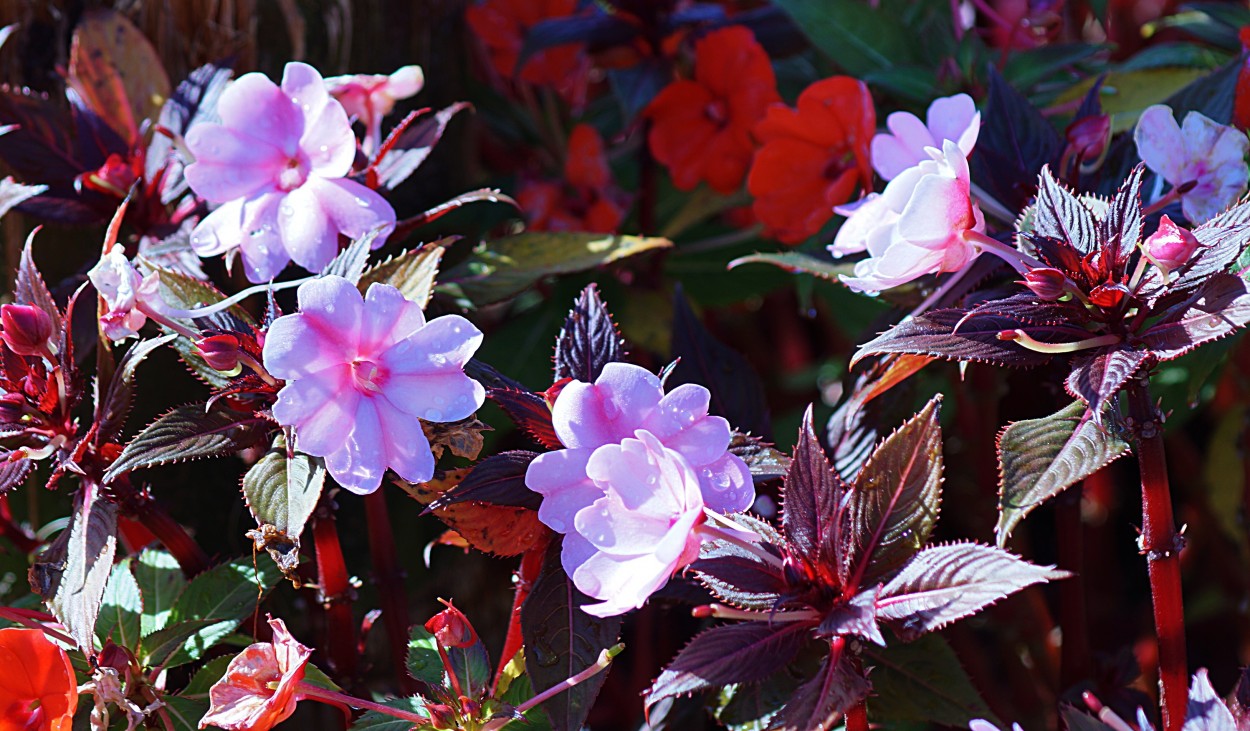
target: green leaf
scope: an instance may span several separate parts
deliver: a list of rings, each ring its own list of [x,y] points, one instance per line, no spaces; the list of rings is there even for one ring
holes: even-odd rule
[[[321,495],[325,480],[326,470],[323,461],[298,452],[288,459],[285,438],[279,434],[271,448],[245,475],[242,482],[243,493],[248,507],[259,525],[271,525],[283,532],[294,545],[294,554],[298,556],[299,538]]]
[[[131,470],[193,459],[230,454],[253,444],[273,425],[258,415],[235,412],[219,402],[206,412],[204,403],[195,403],[177,407],[164,414],[134,437],[104,475],[105,484]]]
[[[406,251],[371,268],[363,274],[358,284],[361,291],[365,292],[370,284],[377,282],[395,287],[408,299],[425,308],[432,295],[441,260],[446,250],[445,246],[451,242],[447,239],[426,244],[418,248]]]
[[[132,571],[142,596],[143,612],[141,618],[141,635],[145,636],[165,626],[173,604],[186,585],[186,580],[176,559],[166,551],[148,548],[142,552],[132,566]]]
[[[1036,507],[1129,451],[1129,445],[1106,425],[1096,424],[1084,403],[1078,401],[1047,417],[1011,423],[999,436],[998,446],[1000,481],[999,518],[995,529],[999,547],[1005,545],[1015,527]]]
[[[263,597],[282,577],[277,567],[268,563],[261,563],[255,568],[250,555],[214,568],[196,577],[188,584],[173,607],[168,621],[170,626],[183,622],[204,620],[210,622],[189,637],[169,660],[169,666],[199,659],[205,651],[229,636],[244,619],[252,614]]]
[[[207,700],[191,699],[181,695],[166,694],[162,698],[168,715],[175,731],[199,731],[199,720],[208,712],[210,704]]]
[[[858,77],[899,64],[917,61],[915,39],[906,27],[886,8],[878,8],[857,0],[823,0],[819,3],[808,0],[777,0],[776,4],[790,16],[814,46],[837,65],[851,75]]]
[[[468,258],[446,272],[440,287],[454,285],[472,305],[480,306],[504,300],[524,290],[545,276],[587,270],[647,251],[672,247],[672,242],[663,238],[657,238],[588,233],[522,233],[485,242],[478,246]]]
[[[353,731],[405,731],[433,729],[431,725],[417,725],[410,721],[401,719],[375,711],[370,711],[362,715],[350,728]],[[414,713],[424,713],[424,701],[419,697],[414,696],[407,698],[382,701],[383,705]]]
[[[447,684],[444,668],[437,647],[435,636],[420,625],[414,625],[410,630],[406,666],[410,675],[414,678],[434,687],[441,687]]]
[[[184,645],[200,632],[216,623],[211,619],[200,619],[173,622],[143,638],[141,651],[139,655],[144,667],[151,668],[175,666],[196,658],[174,660],[181,653]]]
[[[871,679],[873,692],[868,698],[868,715],[874,722],[888,726],[892,723],[927,722],[946,726],[967,727],[970,720],[980,718],[999,724],[973,685],[952,649],[939,635],[930,634],[910,643],[896,643],[884,648],[867,645],[864,651],[864,663]]]
[[[810,274],[829,281],[838,282],[841,275],[852,275],[855,266],[852,262],[839,263],[831,257],[819,257],[797,251],[786,251],[784,252],[758,253],[742,257],[729,262],[728,268],[732,269],[745,264],[760,263],[773,265],[792,273]]]
[[[525,673],[525,664],[524,651],[522,648],[503,669],[495,698],[514,709],[534,696],[530,679]],[[507,727],[513,731],[551,731],[552,725],[546,713],[540,708],[532,708],[524,714],[522,718],[511,721]]]
[[[210,688],[224,676],[230,662],[234,659],[235,655],[226,655],[212,659],[196,672],[186,687],[179,695],[184,698],[195,699],[208,699]]]
[[[115,644],[134,650],[138,645],[141,629],[141,618],[143,611],[143,603],[140,588],[131,572],[133,558],[127,558],[114,566],[103,595],[101,609],[95,625],[96,636],[102,641],[110,638]]]
[[[144,271],[157,272],[159,284],[158,294],[168,305],[180,309],[194,309],[202,306],[215,304],[225,299],[225,295],[209,282],[191,277],[181,273],[161,268],[145,260],[140,261]],[[248,311],[239,304],[234,304],[227,308],[226,312],[247,325],[254,327],[258,324]]]

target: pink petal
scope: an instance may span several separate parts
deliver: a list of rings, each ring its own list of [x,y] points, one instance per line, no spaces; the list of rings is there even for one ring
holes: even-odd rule
[[[710,393],[708,389],[698,384],[682,384],[663,396],[656,408],[646,418],[640,426],[667,443],[668,437],[692,425],[707,414],[710,402]]]
[[[578,381],[573,381],[564,386],[552,408],[553,427],[560,442],[571,449],[587,448],[592,449],[601,445],[619,441],[624,435],[620,434],[617,426],[605,413],[603,399],[594,385]]]
[[[277,213],[281,202],[286,196],[281,193],[269,193],[253,199],[237,199],[222,205],[199,223],[192,232],[190,239],[193,250],[203,258],[241,247],[246,275],[251,282],[271,281],[289,262],[289,257],[282,243],[277,223]]]
[[[481,384],[470,378],[458,369],[450,369],[443,372],[431,372],[416,374],[391,374],[382,385],[383,392],[386,398],[401,411],[431,422],[450,422],[468,417],[481,407],[485,398],[485,390]]]
[[[211,202],[224,202],[241,197],[250,197],[262,192],[273,192],[277,190],[275,182],[289,159],[282,150],[265,140],[258,139],[242,131],[220,125],[204,123],[193,126],[186,136],[186,144],[195,157],[195,162],[186,167],[184,173],[188,183],[197,195]]]
[[[418,421],[396,409],[387,399],[375,397],[373,403],[379,416],[387,466],[405,480],[413,483],[429,481],[434,475],[435,461],[427,439]]]
[[[697,467],[717,460],[726,452],[731,436],[731,430],[726,419],[718,416],[705,416],[691,424],[685,429],[664,439],[665,446],[678,452],[689,462],[692,467]]]
[[[303,118],[298,107],[292,103],[287,94],[262,73],[248,73],[232,82],[222,94],[218,102],[217,111],[224,126],[265,141],[281,150],[288,158],[294,157],[298,149],[298,141],[303,132]]]
[[[350,366],[342,365],[288,382],[279,393],[273,408],[274,418],[281,424],[295,427],[296,447],[307,454],[324,457],[342,448],[347,437],[357,409],[358,393],[351,385]]]
[[[1174,186],[1188,181],[1182,180],[1186,159],[1185,141],[1170,107],[1163,105],[1154,105],[1142,112],[1134,132],[1134,139],[1140,157],[1147,166]]]
[[[736,455],[726,453],[712,463],[696,468],[703,501],[707,508],[722,513],[745,512],[754,503],[755,493],[752,476],[746,464]]]
[[[596,599],[607,599],[599,604],[585,605],[581,608],[589,614],[602,617],[618,615],[643,606],[648,598],[668,581],[674,568],[649,555],[630,557],[617,557],[598,552],[591,556],[570,574],[577,588]]]
[[[379,487],[387,466],[384,438],[378,413],[373,398],[362,397],[358,399],[354,417],[337,425],[340,430],[350,429],[346,439],[340,448],[325,456],[327,470],[341,486],[357,494],[369,494]],[[395,438],[403,438],[411,434],[398,434]]]
[[[263,364],[270,373],[279,378],[286,380],[301,378],[333,366],[349,363],[356,355],[348,340],[328,336],[327,332],[308,321],[308,316],[301,313],[280,317],[271,325],[266,335],[263,350]]]
[[[905,170],[926,159],[924,148],[936,144],[930,132],[915,115],[905,112],[894,112],[887,119],[887,126],[892,134],[877,134],[871,142],[871,154],[873,167],[883,179],[892,180]]]
[[[842,225],[835,236],[833,243],[828,247],[831,254],[837,257],[863,252],[867,247],[867,242],[872,232],[882,227],[891,227],[897,219],[898,213],[890,209],[887,201],[879,194],[873,193],[868,195]]]
[[[593,450],[588,449],[568,449],[544,453],[535,458],[527,468],[525,483],[528,488],[542,495],[544,499],[538,511],[539,520],[556,532],[565,533],[573,529],[575,514],[601,496],[604,492],[592,483],[586,475],[586,466]]]
[[[424,82],[423,69],[418,65],[409,65],[400,68],[390,74],[384,87],[385,94],[393,100],[404,99],[415,95],[423,88]]]
[[[378,227],[382,231],[373,241],[372,248],[379,248],[393,230],[396,222],[396,214],[390,203],[376,192],[363,185],[347,179],[325,179],[315,175],[310,177],[303,187],[312,190],[321,208],[333,223],[334,229],[351,238],[359,238]]]
[[[317,70],[307,64],[292,62],[285,66],[281,88],[300,109],[304,118],[303,131],[299,143],[300,149],[308,156],[314,172],[321,177],[338,178],[348,174],[355,157],[356,142],[347,114],[339,102],[330,97],[325,82]]]
[[[299,287],[297,296],[299,309],[309,324],[318,329],[324,338],[344,340],[351,345],[344,345],[347,350],[355,349],[356,338],[361,328],[363,304],[363,299],[355,285],[340,276],[324,276],[306,282]]]
[[[926,116],[927,127],[934,141],[939,144],[945,140],[955,141],[965,157],[970,154],[975,144],[979,132],[980,116],[976,109],[975,103],[969,95],[963,93],[934,100],[928,108]]]
[[[650,449],[639,439],[625,439],[619,444],[608,444],[595,449],[587,464],[586,473],[599,488],[615,496],[622,504],[622,510],[641,512],[654,515],[669,515],[678,513],[685,509],[687,496],[683,479],[695,480],[685,464],[674,464],[679,457],[675,458],[653,439],[654,447]],[[638,434],[649,434],[644,430],[639,430]]]
[[[481,344],[483,334],[470,321],[458,315],[444,315],[429,321],[424,326],[393,345],[380,355],[380,360],[391,373],[412,375],[445,373],[448,369],[462,369]]]
[[[949,246],[968,246],[959,239],[960,234],[974,226],[967,186],[958,180],[937,175],[925,175],[918,184],[914,194],[898,220],[897,235],[914,245],[929,248],[937,248]]]
[[[339,251],[339,233],[329,213],[323,209],[313,184],[319,178],[310,178],[304,185],[287,193],[279,209],[278,222],[282,240],[291,259],[305,269],[314,272],[324,269]]]
[[[365,304],[363,328],[359,339],[361,352],[379,353],[412,334],[426,324],[425,318],[420,306],[409,300],[395,287],[375,282],[370,284],[365,296]]]
[[[618,556],[637,556],[654,553],[655,549],[667,539],[670,526],[666,516],[652,515],[639,511],[630,511],[612,494],[597,499],[593,504],[577,512],[574,523],[576,532],[586,538],[596,549]]]

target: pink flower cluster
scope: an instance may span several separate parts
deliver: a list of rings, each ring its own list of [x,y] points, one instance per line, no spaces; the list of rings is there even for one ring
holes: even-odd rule
[[[1219,124],[1197,112],[1188,112],[1182,125],[1178,125],[1171,107],[1155,104],[1143,112],[1134,131],[1134,138],[1141,160],[1165,181],[1175,187],[1193,185],[1181,193],[1181,205],[1185,218],[1193,225],[1203,223],[1226,209],[1246,191],[1250,170],[1245,159],[1250,147],[1247,135],[1233,127]]]
[[[286,380],[272,412],[279,423],[294,428],[296,448],[307,454],[324,457],[328,471],[340,485],[361,495],[376,491],[388,466],[408,482],[430,481],[434,471],[434,459],[420,421],[448,422],[466,418],[483,405],[484,387],[464,373],[464,365],[481,344],[482,333],[465,318],[452,314],[426,321],[420,306],[404,297],[396,288],[374,282],[363,297],[354,284],[339,276],[325,276],[302,284],[298,291],[299,312],[276,319],[267,333],[263,349],[263,365],[272,375]]]
[[[690,533],[704,507],[720,512],[739,512],[748,509],[755,498],[751,476],[743,460],[727,452],[731,430],[725,418],[707,415],[711,394],[702,386],[687,383],[666,394],[658,377],[639,366],[610,362],[593,384],[573,380],[562,389],[551,410],[555,431],[565,449],[542,454],[528,466],[526,486],[544,496],[538,519],[565,537],[562,558],[564,567],[580,590],[604,602],[585,609],[603,617],[640,606],[677,569],[692,560]],[[633,530],[647,540],[629,538]]]
[[[304,63],[288,63],[280,87],[260,73],[249,73],[234,81],[221,96],[217,108],[222,123],[197,123],[188,133],[185,140],[196,161],[185,169],[186,181],[201,198],[221,205],[197,225],[191,235],[192,248],[203,258],[240,249],[246,274],[253,283],[271,280],[292,260],[309,271],[322,270],[339,251],[339,235],[358,238],[377,228],[388,235],[397,218],[390,204],[370,188],[348,179],[356,153],[356,141],[344,106],[331,97],[319,72]],[[375,248],[385,242],[385,234],[374,240]]]

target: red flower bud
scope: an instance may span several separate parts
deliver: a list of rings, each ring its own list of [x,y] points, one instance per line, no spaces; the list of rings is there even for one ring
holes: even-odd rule
[[[1144,245],[1147,256],[1160,267],[1166,270],[1173,270],[1186,263],[1200,244],[1192,232],[1175,224],[1167,215],[1163,215],[1157,231],[1147,238]]]
[[[48,351],[49,341],[53,334],[53,324],[51,318],[42,310],[34,306],[13,304],[0,305],[0,325],[3,331],[0,335],[5,343],[14,353],[24,356],[39,356]]]
[[[26,399],[22,394],[14,393],[5,393],[0,398],[0,424],[13,424],[18,423],[26,412]]]
[[[1025,280],[1020,283],[1027,287],[1044,301],[1055,301],[1066,292],[1066,277],[1060,270],[1052,268],[1035,268],[1025,274]]]
[[[448,605],[446,609],[435,615],[424,624],[425,629],[433,634],[438,642],[445,648],[456,648],[472,646],[478,642],[478,638],[472,626],[466,616],[453,606]]]
[[[217,334],[200,339],[196,344],[198,350],[209,366],[219,371],[230,372],[239,368],[240,343],[234,335],[228,334]]]
[[[424,709],[429,716],[431,725],[436,729],[454,729],[458,728],[458,723],[454,709],[447,705],[427,702],[424,706]]]
[[[1067,144],[1084,159],[1089,160],[1100,158],[1111,136],[1111,116],[1105,115],[1087,116],[1075,121],[1069,125],[1066,131]]]

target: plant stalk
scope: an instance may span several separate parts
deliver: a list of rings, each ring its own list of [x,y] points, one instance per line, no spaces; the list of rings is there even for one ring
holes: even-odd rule
[[[384,490],[377,490],[364,497],[374,578],[379,591],[383,618],[395,673],[404,694],[415,694],[418,690],[415,681],[407,671],[406,660],[410,614],[405,582],[406,574],[398,563],[392,528],[389,519]]]
[[[1180,566],[1180,554],[1184,541],[1175,528],[1164,448],[1162,418],[1151,397],[1146,378],[1137,378],[1126,389],[1142,484],[1143,524],[1139,541],[1141,550],[1147,559],[1159,653],[1160,701],[1164,731],[1180,731],[1184,722],[1188,700],[1188,678]]]
[[[137,495],[135,500],[126,500],[122,502],[124,508],[159,540],[177,561],[184,574],[188,577],[193,577],[207,570],[212,565],[208,555],[177,521],[175,521],[151,496]]]
[[[325,646],[330,667],[341,684],[349,686],[355,681],[358,657],[356,633],[351,604],[354,595],[338,536],[332,500],[324,499],[314,515],[313,532],[321,602],[326,611]]]

